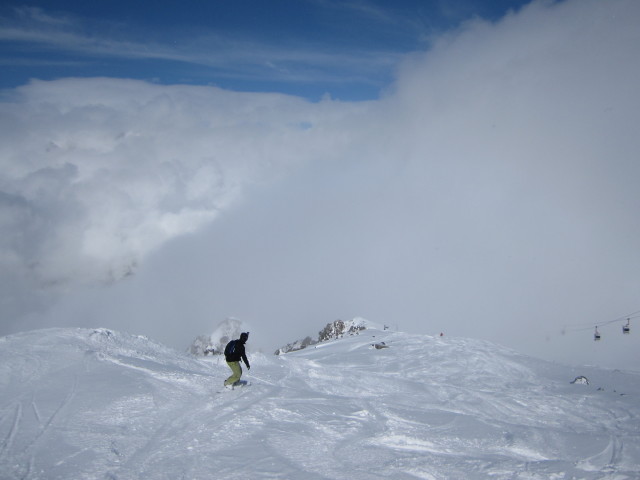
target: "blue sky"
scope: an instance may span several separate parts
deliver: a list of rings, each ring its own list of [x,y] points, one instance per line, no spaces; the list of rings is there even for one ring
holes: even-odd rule
[[[492,21],[499,19],[510,10],[518,10],[525,2],[521,0],[404,0],[392,1],[354,0],[321,0],[153,1],[67,1],[4,2],[0,10],[0,62],[3,70],[0,87],[9,88],[25,84],[32,78],[48,80],[66,77],[105,77],[138,79],[167,84],[213,85],[232,90],[288,93],[316,100],[328,93],[333,99],[356,100],[377,98],[393,79],[395,67],[405,54],[427,49],[434,38],[443,32],[456,28],[470,18],[478,17]]]

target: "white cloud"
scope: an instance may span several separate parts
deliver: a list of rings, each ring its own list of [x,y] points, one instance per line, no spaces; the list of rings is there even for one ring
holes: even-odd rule
[[[195,231],[237,200],[246,183],[261,181],[297,161],[295,150],[306,134],[297,124],[309,120],[307,104],[302,100],[273,95],[240,95],[209,88],[155,86],[140,82],[105,79],[79,80],[70,79],[50,83],[36,82],[19,90],[13,100],[2,104],[3,132],[1,188],[4,195],[4,230],[22,233],[20,243],[4,235],[3,250],[22,258],[22,264],[45,283],[119,278],[149,252],[173,237]]]
[[[152,252],[158,252],[148,270],[143,269],[130,290],[159,300],[151,307],[118,290],[129,301],[116,303],[110,295],[99,305],[106,323],[111,316],[135,321],[140,330],[165,328],[166,337],[199,328],[212,317],[234,316],[271,325],[305,320],[304,332],[338,316],[362,315],[431,333],[485,336],[542,353],[548,345],[529,346],[576,320],[596,321],[636,310],[640,197],[636,183],[640,177],[638,125],[640,68],[638,60],[640,3],[625,1],[584,1],[538,2],[494,24],[475,21],[441,39],[429,52],[406,59],[393,89],[380,101],[358,104],[326,101],[314,104],[287,96],[239,94],[203,87],[170,87],[106,79],[37,82],[19,90],[16,100],[2,104],[0,200],[3,210],[2,260],[8,271],[20,271],[25,281],[80,280],[122,276]],[[55,318],[75,311],[73,295]],[[188,241],[166,244],[185,233],[201,231]],[[175,326],[176,315],[186,320]]]

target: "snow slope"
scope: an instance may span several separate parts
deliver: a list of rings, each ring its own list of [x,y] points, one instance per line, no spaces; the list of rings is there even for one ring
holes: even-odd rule
[[[437,338],[371,329],[286,355],[270,356],[249,353],[253,369],[245,376],[253,385],[227,392],[220,386],[230,372],[220,357],[196,359],[143,338],[105,330],[53,329],[0,338],[0,479],[383,479],[640,479],[640,375],[589,368],[577,370],[536,360],[486,342],[455,338]],[[569,384],[578,375],[588,376],[591,385]],[[375,349],[371,344],[384,342],[388,348]]]

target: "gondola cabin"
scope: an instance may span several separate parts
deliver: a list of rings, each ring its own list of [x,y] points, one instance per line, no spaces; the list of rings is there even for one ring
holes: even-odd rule
[[[627,319],[627,324],[622,326],[623,335],[624,334],[629,334],[630,332],[630,319]]]
[[[601,336],[597,328],[596,326],[594,336],[594,341],[598,341],[601,340]]]

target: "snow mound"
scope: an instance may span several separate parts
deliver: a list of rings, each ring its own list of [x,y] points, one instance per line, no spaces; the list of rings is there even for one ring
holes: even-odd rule
[[[215,477],[234,479],[256,478],[362,479],[383,478],[538,480],[553,478],[635,479],[640,468],[640,375],[585,367],[579,371],[530,358],[485,341],[412,335],[372,328],[280,356],[250,355],[252,369],[243,376],[252,383],[246,388],[226,392],[221,384],[231,371],[218,356],[198,359],[170,349],[148,339],[103,329],[91,330],[53,329],[0,338],[0,470],[2,479],[44,478],[48,479],[209,479],[214,471]],[[589,384],[572,384],[567,380],[588,375]],[[372,348],[377,343],[389,348]]]

